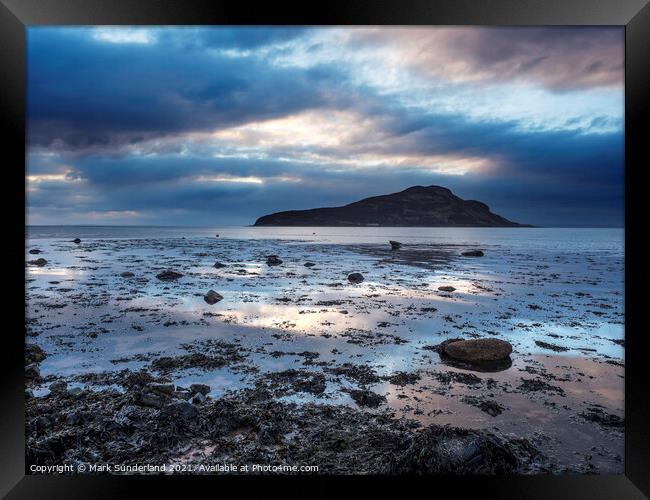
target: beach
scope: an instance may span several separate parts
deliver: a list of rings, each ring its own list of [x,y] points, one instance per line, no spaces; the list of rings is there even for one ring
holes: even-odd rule
[[[317,465],[319,473],[622,473],[624,469],[624,229],[601,228],[404,228],[248,227],[196,228],[29,226],[26,234],[27,462],[40,465],[100,463],[165,465],[171,472],[212,473],[205,464]],[[436,347],[448,339],[500,339],[512,345],[509,366],[488,370],[455,365],[442,358]],[[392,250],[389,240],[399,241],[402,247]],[[361,273],[362,281],[348,279],[352,273]],[[463,256],[474,249],[483,256]]]

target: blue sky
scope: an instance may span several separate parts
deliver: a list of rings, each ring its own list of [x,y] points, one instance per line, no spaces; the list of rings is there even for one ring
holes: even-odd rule
[[[90,27],[68,28],[33,27],[28,29],[28,148],[27,177],[28,223],[33,224],[92,224],[231,225],[252,224],[257,217],[275,211],[337,205],[418,185],[443,185],[463,198],[484,201],[497,213],[515,221],[547,226],[623,226],[624,163],[623,94],[624,33],[622,27],[528,28],[446,27],[329,28],[267,27]]]

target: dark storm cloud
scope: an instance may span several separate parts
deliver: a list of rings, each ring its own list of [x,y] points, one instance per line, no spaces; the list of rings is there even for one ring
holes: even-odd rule
[[[29,30],[28,85],[29,144],[72,151],[113,148],[161,136],[193,131],[210,130],[237,125],[248,121],[269,119],[311,108],[352,105],[354,94],[345,88],[344,77],[332,66],[309,70],[270,68],[265,60],[252,56],[234,57],[182,44],[170,43],[161,48],[159,43],[129,44],[105,43],[89,39],[87,32],[65,31],[47,28],[37,28]],[[231,30],[192,30],[193,38],[208,46],[232,47],[240,37],[244,47],[256,47],[260,44],[298,36],[302,30],[246,30],[242,32]],[[338,87],[330,86],[336,80]]]
[[[113,33],[95,39],[92,30],[30,28],[28,38],[29,208],[40,217],[69,215],[74,223],[103,214],[127,214],[142,223],[179,224],[249,224],[262,214],[276,211],[345,204],[364,197],[397,191],[413,185],[444,185],[463,198],[485,201],[495,212],[514,220],[541,225],[621,225],[623,210],[623,121],[592,104],[593,95],[582,90],[621,85],[621,30],[448,28],[440,31],[419,29],[356,31],[340,46],[308,38],[313,30],[288,28],[152,30],[150,37],[125,33],[122,40]],[[457,107],[458,99],[450,93],[450,106],[440,108],[428,100],[446,98],[437,88],[423,98],[413,95],[409,86],[412,73],[433,78],[469,78],[479,97],[485,84],[526,81],[558,93],[575,93],[575,103],[587,103],[584,115],[558,108],[548,113],[558,123],[549,125],[545,114],[537,123],[499,109],[499,104],[508,104],[513,89],[504,92],[489,116],[472,114],[474,100]],[[295,124],[280,138],[254,129],[246,138],[232,128],[302,115],[309,110],[319,117],[343,112],[343,125],[312,144]],[[374,86],[361,78],[367,69],[390,81],[394,67],[356,65],[356,51],[394,43],[406,70],[393,86]],[[484,160],[486,166],[455,176],[417,162],[428,157]],[[290,63],[276,60],[289,54],[292,43],[305,52]],[[380,158],[386,166],[365,168],[366,157]],[[224,138],[207,135],[220,130],[232,132]],[[390,168],[391,160],[402,158],[399,168]]]

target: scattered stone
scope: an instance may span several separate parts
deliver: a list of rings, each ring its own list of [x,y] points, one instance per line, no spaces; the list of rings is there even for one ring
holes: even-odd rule
[[[182,277],[183,275],[184,274],[171,270],[166,270],[156,275],[156,279],[157,278],[162,281],[174,281]]]
[[[192,394],[201,394],[205,396],[209,394],[211,390],[211,386],[204,384],[191,384],[189,389]]]
[[[360,273],[350,273],[347,278],[350,283],[356,284],[360,283],[364,281],[364,276]]]
[[[218,293],[213,290],[210,290],[204,297],[205,302],[211,305],[212,305],[222,300],[223,300],[224,297]]]
[[[45,266],[48,262],[47,260],[43,258],[38,258],[40,259],[32,260],[28,261],[28,264],[36,266],[41,267]]]
[[[282,260],[276,255],[270,255],[266,257],[266,264],[269,266],[276,266],[282,264]]]
[[[461,253],[462,256],[473,257],[480,257],[484,256],[484,252],[479,250],[468,250],[470,251],[465,251]]]

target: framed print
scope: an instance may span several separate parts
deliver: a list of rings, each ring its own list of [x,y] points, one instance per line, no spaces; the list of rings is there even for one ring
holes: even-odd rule
[[[7,292],[8,315],[21,324],[6,330],[2,486],[7,498],[125,496],[134,480],[167,490],[207,479],[247,486],[278,480],[323,484],[369,480],[383,488],[448,484],[460,493],[495,498],[642,498],[649,493],[645,340],[632,287],[638,281],[639,170],[644,158],[642,127],[647,106],[650,7],[644,2],[341,2],[318,14],[274,7],[258,10],[223,2],[2,1],[2,117],[7,121],[5,170],[11,187],[5,212],[14,225],[11,273],[24,287],[24,301]]]

